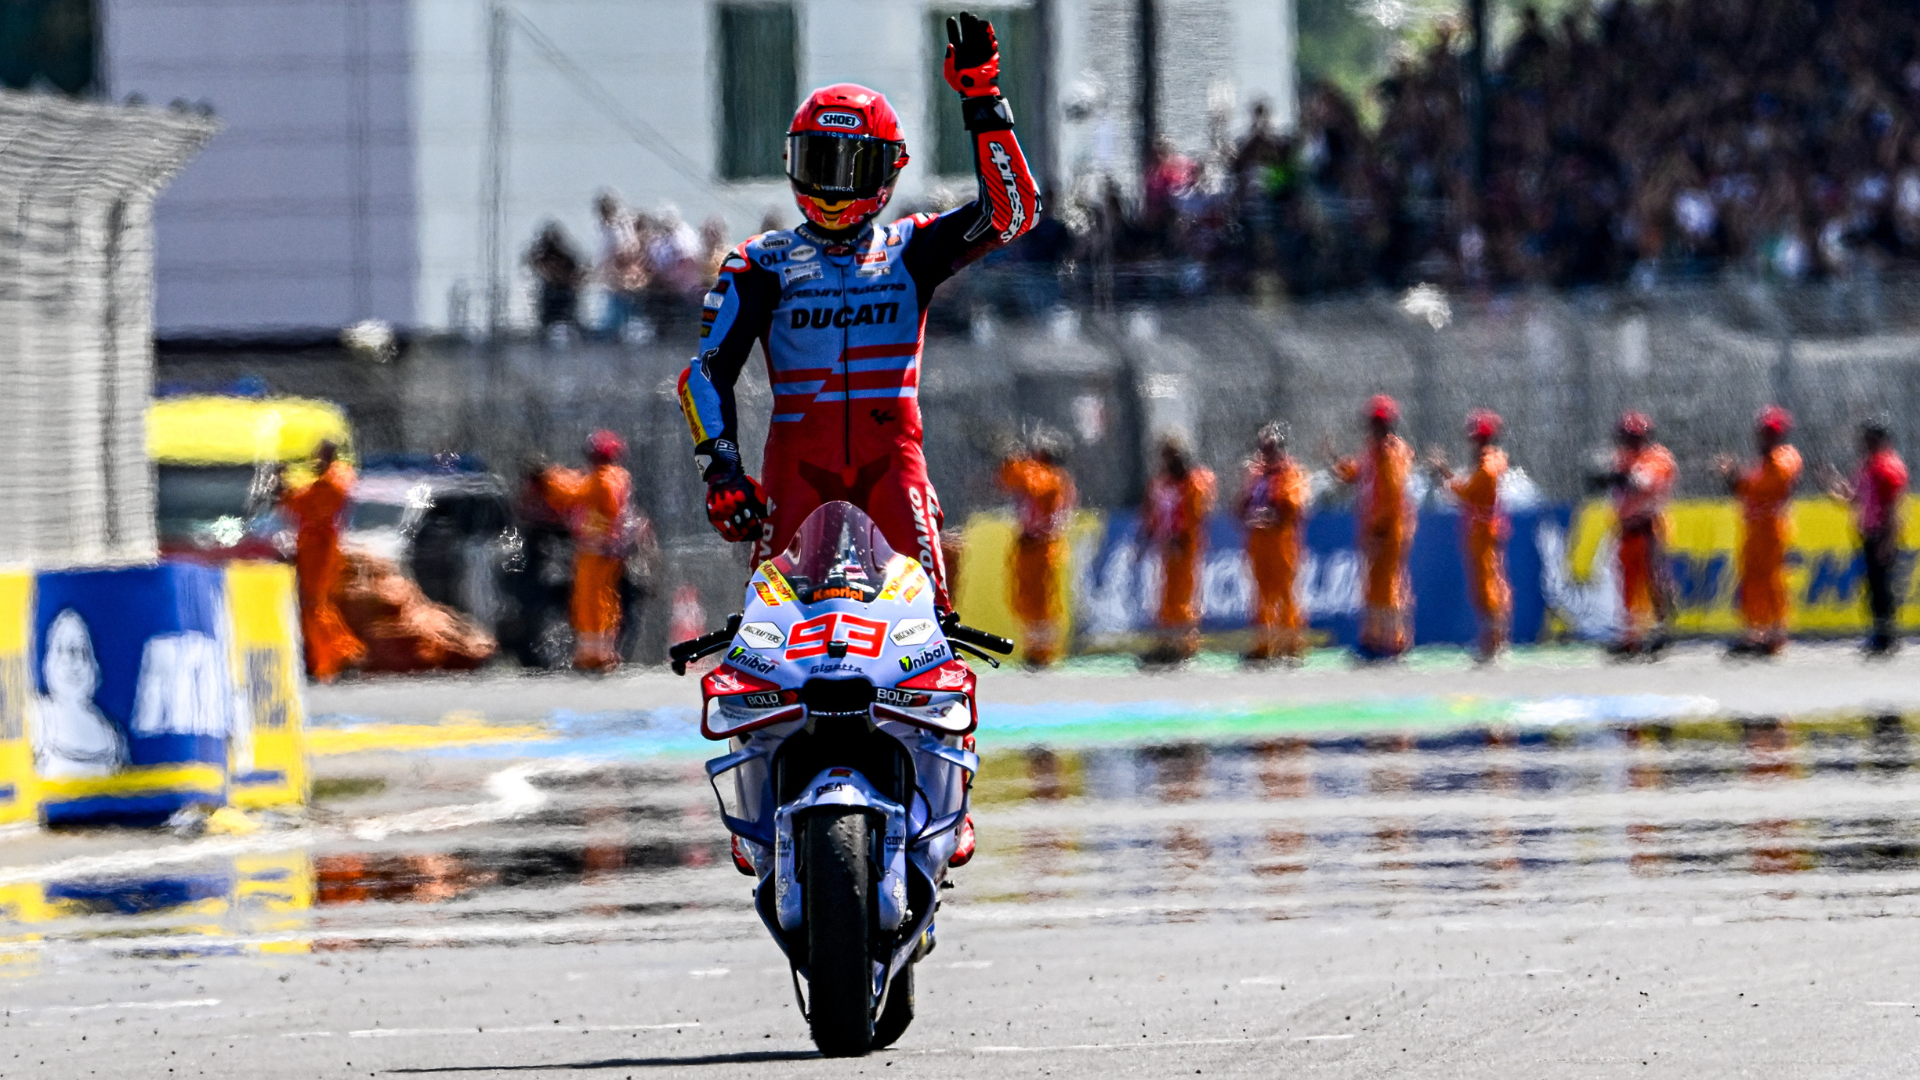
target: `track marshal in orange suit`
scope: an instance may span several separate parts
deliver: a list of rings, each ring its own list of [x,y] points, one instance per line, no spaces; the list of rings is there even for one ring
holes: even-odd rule
[[[1045,667],[1056,663],[1061,657],[1064,605],[1059,582],[1068,557],[1067,531],[1076,500],[1074,481],[1060,462],[1061,452],[1057,439],[1044,435],[1035,438],[1025,451],[1008,457],[1000,467],[999,484],[1014,496],[1018,533],[1011,552],[1011,607],[1022,624],[1024,660],[1030,667]]]
[[[1507,456],[1497,444],[1504,426],[1501,417],[1489,410],[1475,410],[1467,419],[1467,437],[1473,448],[1472,468],[1463,475],[1454,476],[1442,455],[1434,455],[1435,470],[1460,504],[1463,535],[1463,555],[1469,600],[1479,625],[1476,655],[1481,662],[1491,662],[1507,643],[1511,625],[1512,593],[1506,565],[1506,545],[1512,528],[1500,503],[1499,486],[1509,467]]]
[[[1653,421],[1644,413],[1630,410],[1622,415],[1615,428],[1616,450],[1611,471],[1605,478],[1612,491],[1618,534],[1618,556],[1623,618],[1620,637],[1611,649],[1617,655],[1657,655],[1666,645],[1665,625],[1671,610],[1671,595],[1665,564],[1665,546],[1669,528],[1665,508],[1678,478],[1677,464],[1671,452],[1653,439]]]
[[[1160,640],[1144,658],[1150,663],[1178,663],[1195,655],[1199,650],[1201,610],[1199,579],[1206,549],[1205,522],[1216,501],[1216,482],[1212,471],[1194,461],[1183,440],[1170,435],[1160,442],[1160,471],[1149,487],[1145,534],[1159,556],[1163,576],[1158,621]]]
[[[622,619],[620,584],[633,541],[634,523],[631,507],[632,480],[628,471],[618,463],[626,457],[626,444],[610,431],[595,432],[585,446],[589,469],[549,468],[539,475],[539,485],[546,502],[566,521],[575,546],[574,577],[570,611],[576,641],[574,665],[579,670],[606,671],[619,666],[617,645]]]
[[[1403,653],[1411,646],[1411,610],[1414,599],[1406,566],[1417,523],[1408,495],[1414,457],[1410,446],[1395,432],[1401,415],[1394,398],[1383,394],[1370,399],[1366,413],[1368,436],[1360,454],[1333,463],[1334,476],[1356,488],[1357,541],[1363,576],[1362,614],[1358,650],[1363,659],[1390,659]]]
[[[1259,430],[1254,457],[1246,465],[1237,510],[1246,532],[1246,549],[1256,589],[1254,641],[1243,659],[1255,663],[1281,658],[1297,659],[1305,653],[1304,622],[1294,595],[1304,521],[1310,498],[1309,474],[1287,453],[1285,427],[1272,422]]]
[[[1744,627],[1743,637],[1728,650],[1735,655],[1775,655],[1783,649],[1787,639],[1788,589],[1786,577],[1786,554],[1792,540],[1791,501],[1803,469],[1801,454],[1788,441],[1792,427],[1792,415],[1779,406],[1769,406],[1758,414],[1755,425],[1757,460],[1741,468],[1725,455],[1716,462],[1741,508],[1744,534],[1741,546],[1738,604]]]
[[[314,480],[299,489],[282,492],[279,504],[296,526],[296,569],[306,667],[310,676],[325,683],[334,680],[340,673],[365,661],[367,649],[346,623],[335,601],[345,566],[340,546],[341,521],[357,478],[352,467],[338,459],[338,446],[325,440],[316,448]]]

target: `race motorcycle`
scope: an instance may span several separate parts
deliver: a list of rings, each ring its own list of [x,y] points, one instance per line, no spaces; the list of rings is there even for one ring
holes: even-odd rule
[[[735,866],[756,878],[755,909],[788,958],[795,994],[817,1047],[828,1056],[858,1056],[894,1043],[914,1018],[914,965],[935,947],[934,916],[968,811],[970,783],[977,770],[975,677],[959,650],[998,666],[983,649],[1009,654],[1011,642],[938,616],[931,579],[918,561],[893,551],[867,514],[846,502],[830,502],[810,514],[786,552],[758,566],[747,585],[744,608],[723,629],[671,648],[675,673],[696,659],[724,651],[724,660],[702,679],[702,734],[728,743],[729,752],[705,764],[733,842]]]

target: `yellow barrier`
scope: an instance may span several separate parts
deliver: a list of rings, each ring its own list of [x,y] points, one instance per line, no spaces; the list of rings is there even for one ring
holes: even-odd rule
[[[1010,512],[1004,510],[972,514],[964,527],[965,545],[954,604],[970,625],[1020,643],[1022,626],[1012,611],[1011,598],[1013,545],[1017,535],[1015,519]],[[1093,511],[1076,511],[1068,530],[1069,557],[1059,569],[1059,594],[1062,598],[1061,642],[1072,641],[1072,598],[1074,594],[1075,566],[1081,553],[1096,550],[1103,530],[1103,516]],[[1024,661],[1024,646],[1016,648],[1013,659]]]
[[[1792,511],[1795,537],[1787,557],[1790,632],[1833,636],[1866,630],[1864,573],[1848,506],[1830,498],[1796,499]],[[1675,630],[1682,633],[1726,635],[1741,630],[1736,604],[1743,525],[1737,504],[1731,499],[1676,500],[1671,509],[1668,554],[1676,595]],[[1608,503],[1593,500],[1578,508],[1567,553],[1574,580],[1586,583],[1609,572],[1615,518]],[[1920,629],[1920,598],[1914,587],[1920,580],[1912,572],[1914,551],[1920,548],[1920,496],[1908,496],[1903,502],[1902,565],[1895,578],[1901,628]]]
[[[280,563],[244,562],[230,564],[226,571],[226,595],[233,626],[232,668],[249,704],[251,732],[232,739],[229,746],[229,802],[240,808],[306,803],[309,787],[306,755],[295,575],[292,567]]]
[[[32,579],[30,571],[24,569],[0,572],[0,825],[33,818],[37,802],[29,723],[34,692],[29,673],[28,647],[30,638]]]

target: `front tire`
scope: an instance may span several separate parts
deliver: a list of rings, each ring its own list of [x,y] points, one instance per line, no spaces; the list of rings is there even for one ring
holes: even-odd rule
[[[841,811],[817,810],[806,816],[803,902],[808,941],[809,1020],[813,1039],[822,1054],[829,1057],[864,1056],[875,1047],[875,1034],[869,938],[871,922],[868,818],[862,811],[848,809]]]
[[[891,1046],[904,1034],[914,1018],[914,974],[916,963],[908,962],[894,977],[887,990],[885,1004],[874,1026],[873,1048],[877,1050]]]

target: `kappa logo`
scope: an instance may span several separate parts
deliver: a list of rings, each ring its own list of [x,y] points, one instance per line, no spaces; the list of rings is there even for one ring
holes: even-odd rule
[[[842,130],[858,130],[862,125],[862,120],[860,116],[850,112],[830,111],[817,114],[814,121],[821,126]]]
[[[778,665],[777,661],[754,652],[742,646],[735,645],[728,654],[727,662],[737,667],[763,674],[770,674],[777,670]]]
[[[836,308],[817,307],[811,308],[793,308],[790,317],[791,330],[808,329],[844,328],[865,325],[894,324],[901,306],[897,301]],[[819,264],[812,264],[811,269],[819,271]]]
[[[738,635],[743,641],[756,648],[777,648],[785,644],[785,635],[775,623],[761,621],[744,624],[737,630]]]

